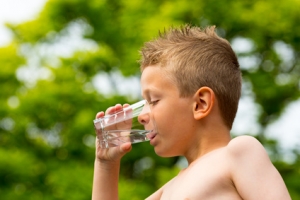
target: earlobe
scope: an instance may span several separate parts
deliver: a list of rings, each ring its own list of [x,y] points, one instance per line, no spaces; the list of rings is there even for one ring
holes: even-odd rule
[[[194,108],[193,112],[194,114],[194,118],[197,120],[199,120],[207,116],[211,111],[215,102],[215,95],[212,89],[208,87],[202,87],[195,93],[194,98]]]

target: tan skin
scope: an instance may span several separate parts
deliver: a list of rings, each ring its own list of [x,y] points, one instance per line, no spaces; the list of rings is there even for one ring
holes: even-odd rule
[[[208,200],[212,199],[225,200],[253,199],[280,200],[291,199],[280,175],[270,161],[266,152],[260,143],[254,138],[247,136],[241,136],[231,140],[229,130],[225,125],[220,115],[217,100],[213,91],[207,87],[201,87],[193,96],[181,98],[177,87],[168,76],[167,71],[157,66],[149,66],[143,72],[141,79],[142,95],[148,102],[152,102],[151,107],[152,114],[156,122],[158,133],[150,142],[157,154],[164,157],[177,156],[184,156],[188,160],[189,166],[153,194],[149,196],[147,200],[168,199],[181,200],[203,199]],[[116,148],[100,149],[97,145],[94,174],[93,193],[93,199],[111,200],[118,199],[118,180],[120,165],[120,159],[133,148],[129,142]],[[106,114],[122,109],[121,104],[107,109]],[[104,112],[99,112],[96,117],[104,116]]]

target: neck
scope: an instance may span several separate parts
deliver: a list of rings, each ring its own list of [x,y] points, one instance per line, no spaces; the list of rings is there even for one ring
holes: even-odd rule
[[[219,128],[212,130],[208,131],[204,131],[202,130],[197,136],[194,141],[191,142],[191,145],[189,149],[184,155],[186,158],[189,164],[190,164],[197,159],[214,150],[227,146],[231,139],[230,135],[230,131],[226,128],[222,127],[223,128]]]

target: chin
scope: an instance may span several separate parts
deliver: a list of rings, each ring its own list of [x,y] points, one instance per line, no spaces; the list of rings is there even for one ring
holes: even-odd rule
[[[160,149],[156,147],[154,149],[156,154],[161,157],[166,157],[164,158],[179,156],[179,155],[174,152],[170,151],[168,151],[165,149]]]

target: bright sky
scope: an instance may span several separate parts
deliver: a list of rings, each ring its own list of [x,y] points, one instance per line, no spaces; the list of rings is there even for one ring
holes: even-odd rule
[[[11,39],[11,33],[5,28],[4,24],[5,22],[16,23],[20,23],[27,20],[33,19],[39,12],[45,4],[46,0],[0,0],[0,46],[2,46],[9,43]],[[300,100],[288,106],[282,117],[275,123],[270,126],[267,130],[267,134],[269,137],[279,139],[280,143],[284,149],[294,148],[296,144],[300,149]],[[239,111],[238,111],[236,120],[234,124],[233,131],[240,134],[249,133],[249,132],[254,134],[258,132],[258,127],[256,123],[257,107],[254,103],[252,97],[243,97],[240,103]],[[244,41],[245,45],[237,45],[247,47],[247,41]],[[127,88],[128,87],[133,84],[128,84]],[[135,80],[135,84],[139,81]]]
[[[46,1],[47,0],[0,0],[0,46],[2,46],[5,44],[9,43],[11,37],[11,33],[5,28],[4,23],[6,22],[15,23],[19,23],[23,21],[29,20],[35,17],[44,5]]]

